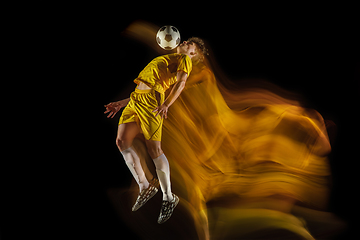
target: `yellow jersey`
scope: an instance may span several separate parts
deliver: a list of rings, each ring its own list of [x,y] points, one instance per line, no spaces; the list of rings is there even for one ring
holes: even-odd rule
[[[134,81],[138,86],[142,82],[151,88],[160,93],[164,93],[169,87],[177,81],[177,77],[176,76],[178,71],[183,71],[189,75],[192,69],[192,62],[189,56],[184,54],[172,53],[174,54],[163,55],[155,58],[142,70],[138,76]]]

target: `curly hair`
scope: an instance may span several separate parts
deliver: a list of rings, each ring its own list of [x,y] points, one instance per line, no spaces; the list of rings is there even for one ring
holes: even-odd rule
[[[200,51],[201,56],[202,54],[201,58],[202,60],[205,55],[209,55],[208,50],[205,46],[205,45],[204,41],[200,38],[196,37],[192,37],[188,39],[187,42],[191,42],[195,43],[197,47]]]

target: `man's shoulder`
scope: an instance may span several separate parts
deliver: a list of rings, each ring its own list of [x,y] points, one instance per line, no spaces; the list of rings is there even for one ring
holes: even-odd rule
[[[182,54],[174,53],[168,53],[170,54],[161,55],[156,58],[175,58],[180,56]]]
[[[156,58],[160,58],[162,57],[166,58],[185,58],[187,57],[191,58],[187,55],[182,53],[168,53],[170,54],[161,55]]]
[[[192,61],[191,60],[191,59],[188,55],[180,53],[171,53],[169,54],[161,55],[153,59],[153,61],[161,61],[165,60],[171,62]]]
[[[158,56],[153,59],[152,61],[159,61],[167,59],[166,60],[177,58],[176,57],[176,55],[174,55],[178,53],[170,53],[172,54],[167,54]]]

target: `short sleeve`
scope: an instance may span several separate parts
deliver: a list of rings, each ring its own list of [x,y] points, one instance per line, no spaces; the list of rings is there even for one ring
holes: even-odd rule
[[[179,59],[179,64],[177,70],[178,71],[183,71],[187,73],[189,76],[192,70],[192,61],[188,55],[184,54],[182,54],[180,60]]]

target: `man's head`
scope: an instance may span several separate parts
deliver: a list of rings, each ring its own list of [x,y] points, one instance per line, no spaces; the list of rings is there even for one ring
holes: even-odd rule
[[[193,60],[198,60],[202,61],[205,55],[208,55],[207,50],[205,47],[204,41],[201,39],[196,37],[192,37],[180,44],[177,48],[177,53],[182,53],[187,55]]]

